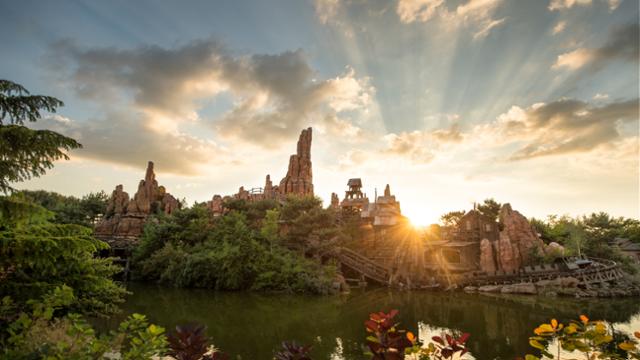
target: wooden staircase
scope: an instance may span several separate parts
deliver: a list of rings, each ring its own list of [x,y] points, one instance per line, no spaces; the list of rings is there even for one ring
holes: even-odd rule
[[[359,273],[365,277],[382,284],[387,285],[389,281],[390,273],[388,269],[384,267],[364,256],[348,248],[340,247],[331,254],[344,265]]]

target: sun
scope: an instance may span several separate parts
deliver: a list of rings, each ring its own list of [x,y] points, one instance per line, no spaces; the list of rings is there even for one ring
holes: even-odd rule
[[[412,225],[416,228],[424,228],[430,225],[430,224],[437,223],[439,216],[434,212],[430,209],[426,208],[407,208],[402,211],[403,215],[407,217]]]

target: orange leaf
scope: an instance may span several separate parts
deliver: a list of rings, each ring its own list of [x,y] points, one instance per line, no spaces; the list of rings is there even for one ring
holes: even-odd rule
[[[635,331],[637,332],[634,332],[635,337],[639,339],[640,339],[640,331]]]
[[[415,336],[411,331],[407,332],[406,336],[409,341],[413,343],[415,342]]]
[[[585,325],[589,320],[589,318],[588,317],[584,315],[580,315],[580,319]]]
[[[552,319],[551,321],[551,325],[553,329],[556,329],[558,325],[558,323],[556,319]]]

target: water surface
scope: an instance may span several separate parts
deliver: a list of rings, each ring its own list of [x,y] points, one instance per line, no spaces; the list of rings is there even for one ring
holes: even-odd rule
[[[299,343],[313,344],[313,359],[364,359],[362,344],[366,335],[363,324],[370,312],[396,309],[400,311],[398,318],[403,327],[426,338],[445,329],[453,329],[471,333],[469,346],[475,359],[513,359],[531,352],[527,339],[534,327],[554,317],[562,321],[576,318],[581,314],[587,314],[590,318],[610,321],[621,329],[640,329],[640,302],[637,298],[580,300],[567,298],[547,298],[536,296],[491,296],[475,294],[432,292],[405,292],[380,288],[353,292],[347,295],[329,296],[306,296],[302,295],[217,292],[211,290],[181,289],[145,284],[131,283],[128,289],[133,292],[123,306],[124,313],[98,325],[103,328],[114,328],[124,315],[136,312],[146,314],[151,321],[172,330],[176,324],[195,322],[207,325],[208,333],[217,347],[234,356],[239,355],[244,359],[272,359],[273,352],[283,340],[294,340]]]

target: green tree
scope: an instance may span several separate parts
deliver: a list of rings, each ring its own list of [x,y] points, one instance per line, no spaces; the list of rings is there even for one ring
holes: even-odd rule
[[[502,205],[494,200],[493,198],[488,198],[490,199],[485,199],[482,203],[477,206],[477,210],[482,214],[496,221],[498,220],[498,216]]]
[[[463,210],[461,211],[453,211],[443,214],[440,218],[441,221],[444,226],[456,226],[464,215],[465,215],[465,211]]]
[[[107,194],[103,191],[87,194],[81,198],[77,198],[72,196],[66,196],[53,192],[41,190],[33,191],[27,190],[23,190],[15,193],[22,195],[26,199],[45,208],[53,213],[54,215],[51,221],[55,223],[64,224],[76,224],[91,227],[95,224],[96,219],[100,217],[104,212],[107,205],[108,198]]]
[[[72,288],[76,299],[67,309],[95,315],[108,315],[118,311],[117,304],[122,302],[126,291],[112,280],[113,275],[120,270],[108,259],[94,258],[96,252],[106,248],[107,244],[93,238],[89,228],[73,224],[54,224],[49,221],[55,216],[52,212],[31,201],[22,192],[9,196],[0,196],[0,272],[1,276],[0,291],[15,303],[18,310],[23,310],[55,288],[65,285]],[[63,102],[48,96],[32,96],[22,86],[6,80],[0,80],[0,191],[6,194],[12,190],[10,182],[22,181],[44,174],[46,170],[52,167],[55,160],[68,157],[64,151],[80,147],[75,140],[47,130],[33,130],[24,126],[24,121],[37,121],[41,116],[40,111],[54,112]]]
[[[82,147],[80,143],[73,139],[49,130],[33,130],[24,126],[25,121],[34,122],[41,118],[41,111],[55,112],[57,108],[64,105],[60,100],[50,96],[32,95],[22,86],[7,80],[0,80],[0,192],[7,193],[13,189],[9,183],[23,181],[40,176],[53,167],[53,162],[60,159],[69,159],[65,151]]]
[[[273,246],[278,244],[280,239],[279,232],[279,226],[278,222],[280,217],[280,213],[278,209],[271,209],[266,212],[262,225],[260,232],[261,236],[268,242],[270,247],[270,251],[273,251]]]
[[[91,229],[76,225],[63,225],[44,222],[40,224],[19,225],[9,230],[0,231],[0,269],[4,269],[6,276],[0,283],[0,293],[10,296],[17,305],[19,310],[26,310],[31,299],[39,299],[57,287],[64,285],[71,287],[76,295],[74,303],[70,305],[69,310],[90,314],[107,316],[118,311],[117,304],[122,302],[126,291],[110,279],[121,269],[113,264],[111,259],[95,258],[95,253],[108,247],[106,243],[97,240],[91,236]]]

